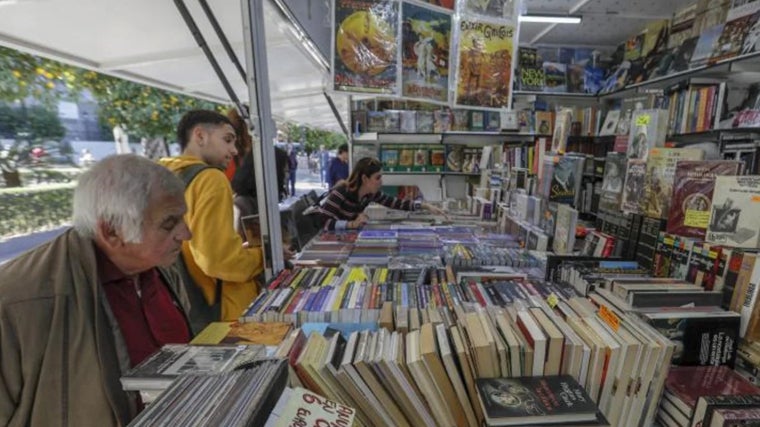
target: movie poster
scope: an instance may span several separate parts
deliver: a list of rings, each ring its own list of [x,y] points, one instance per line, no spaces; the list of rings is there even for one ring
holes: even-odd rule
[[[516,32],[512,25],[488,23],[490,22],[462,19],[460,23],[459,40],[459,51],[457,67],[456,104],[464,106],[495,108],[510,107],[512,82],[512,65],[513,43]]]
[[[401,39],[402,63],[402,97],[416,98],[440,102],[448,102],[449,72],[449,54],[451,27],[451,15],[409,3],[402,3],[402,35]]]
[[[398,3],[393,1],[361,0],[335,0],[333,29],[334,33],[332,66],[334,90],[341,91],[386,94],[397,94],[397,51],[398,29]]]

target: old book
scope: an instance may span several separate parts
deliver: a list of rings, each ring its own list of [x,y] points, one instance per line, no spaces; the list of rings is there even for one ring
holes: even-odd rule
[[[721,408],[731,409],[750,408],[760,408],[760,389],[757,394],[751,395],[727,395],[701,396],[698,401],[691,420],[690,427],[712,426],[711,421],[715,410]]]
[[[585,391],[571,376],[550,376],[548,377],[528,377],[485,379],[477,379],[477,385],[480,399],[488,425],[510,426],[515,425],[543,425],[574,422],[588,422],[596,420],[597,407]]]
[[[705,241],[712,243],[744,248],[760,248],[760,176],[718,176],[716,180],[711,209],[711,213]]]
[[[655,147],[663,147],[666,139],[668,120],[668,111],[660,109],[647,109],[632,112],[631,125],[627,154],[628,159],[638,159],[647,160],[651,149]]]
[[[676,167],[674,181],[672,202],[668,217],[667,232],[687,237],[704,238],[709,221],[716,176],[724,176],[741,175],[742,162],[734,161],[679,161]]]
[[[406,363],[410,374],[416,383],[429,406],[436,421],[439,425],[450,425],[451,415],[442,396],[437,390],[433,381],[423,362],[420,352],[419,339],[420,331],[411,331],[406,336]]]
[[[650,148],[649,158],[647,162],[647,174],[645,180],[645,190],[642,208],[644,214],[650,217],[667,219],[673,192],[673,186],[676,167],[677,162],[684,160],[701,160],[704,156],[704,151],[700,149],[674,148],[658,148]]]

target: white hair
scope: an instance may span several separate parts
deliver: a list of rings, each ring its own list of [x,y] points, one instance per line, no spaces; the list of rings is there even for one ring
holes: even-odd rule
[[[73,226],[82,235],[91,238],[95,236],[98,222],[103,221],[120,231],[126,243],[140,243],[142,239],[144,216],[151,197],[157,189],[169,195],[184,197],[184,185],[173,173],[166,168],[146,158],[131,154],[122,154],[106,157],[80,176],[73,198]]]

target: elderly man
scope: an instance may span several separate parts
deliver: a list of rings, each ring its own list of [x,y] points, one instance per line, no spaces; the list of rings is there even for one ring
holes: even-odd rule
[[[183,183],[165,168],[144,158],[126,154],[104,158],[81,176],[74,194],[73,227],[61,235],[0,267],[0,426],[107,426],[126,425],[137,413],[141,404],[137,396],[123,392],[119,380],[122,374],[167,343],[187,343],[191,337],[188,317],[188,299],[173,270],[168,269],[176,260],[183,243],[192,236],[182,218],[186,210]]]

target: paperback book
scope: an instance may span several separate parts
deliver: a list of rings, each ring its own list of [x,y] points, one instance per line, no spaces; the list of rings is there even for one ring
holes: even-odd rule
[[[712,200],[711,213],[706,238],[707,242],[743,248],[760,248],[760,240],[757,235],[760,231],[760,176],[718,176],[716,179],[714,192]]]
[[[676,163],[682,160],[702,160],[704,156],[704,151],[700,149],[672,148],[652,148],[647,163],[647,172],[645,180],[645,192],[642,206],[644,214],[650,217],[667,219],[673,192],[673,185],[676,167]]]

